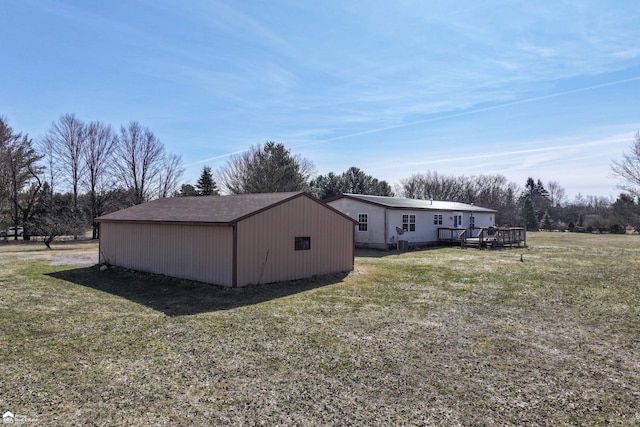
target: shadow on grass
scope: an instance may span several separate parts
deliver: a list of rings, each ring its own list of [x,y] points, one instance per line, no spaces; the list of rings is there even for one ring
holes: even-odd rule
[[[305,279],[235,288],[231,288],[148,273],[136,272],[116,267],[102,272],[96,266],[49,273],[48,276],[112,294],[161,312],[168,316],[182,316],[229,309],[251,305],[292,295],[325,286],[342,282],[349,272],[312,277]]]

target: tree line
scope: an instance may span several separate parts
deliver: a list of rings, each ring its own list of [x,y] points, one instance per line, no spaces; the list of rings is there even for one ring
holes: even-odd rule
[[[65,234],[76,236],[91,226],[94,239],[99,233],[94,219],[103,214],[159,197],[167,197],[175,192],[183,172],[181,156],[166,152],[163,144],[151,130],[134,120],[118,129],[100,121],[84,122],[72,114],[65,114],[52,124],[43,137],[35,142],[28,135],[13,130],[5,118],[0,117],[0,220],[1,226],[21,227],[25,240],[32,235],[43,235],[47,244],[58,236]]]
[[[496,209],[496,224],[508,226],[526,226],[530,229],[619,232],[629,225],[640,230],[640,205],[636,202],[640,192],[640,135],[636,135],[630,151],[621,160],[612,162],[612,172],[629,184],[615,202],[603,197],[577,195],[574,201],[568,202],[565,191],[557,181],[543,182],[530,176],[522,187],[499,174],[468,176],[444,175],[434,171],[413,174],[393,186],[353,166],[342,172],[316,174],[313,162],[293,153],[282,144],[271,141],[252,146],[244,152],[233,156],[215,172],[206,164],[196,184],[180,183],[184,171],[181,156],[166,152],[163,144],[151,130],[134,121],[116,128],[99,121],[84,122],[72,114],[63,114],[35,143],[28,135],[12,130],[5,118],[0,117],[0,231],[9,226],[22,227],[25,239],[32,235],[42,236],[47,245],[59,235],[79,235],[91,227],[93,239],[99,237],[95,220],[98,216],[157,198],[170,197],[293,191],[305,191],[322,200],[348,193],[455,201]]]
[[[522,187],[500,174],[469,176],[444,175],[434,171],[414,174],[402,180],[392,188],[388,182],[375,178],[354,165],[341,173],[332,172],[314,176],[314,167],[311,161],[291,153],[283,144],[268,142],[263,145],[255,145],[245,152],[230,159],[216,174],[222,191],[229,194],[282,191],[305,191],[324,201],[344,193],[364,194],[424,199],[455,201],[496,209],[496,224],[506,226],[525,226],[530,229],[613,232],[624,232],[628,225],[640,230],[640,205],[636,201],[637,193],[622,193],[614,203],[607,197],[577,195],[574,201],[568,201],[565,190],[555,179],[544,183],[538,178],[529,177]],[[196,187],[184,184],[179,195],[199,195],[218,194],[218,188],[210,168],[206,165]],[[212,182],[215,193],[204,191]],[[640,148],[637,151],[637,164],[640,164]],[[640,147],[640,136],[635,143]]]

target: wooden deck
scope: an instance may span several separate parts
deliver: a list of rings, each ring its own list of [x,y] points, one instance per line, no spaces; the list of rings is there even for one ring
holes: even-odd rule
[[[519,246],[524,245],[526,248],[526,230],[521,227],[489,227],[487,228],[475,228],[471,229],[451,228],[438,228],[438,240],[442,243],[460,243],[461,247],[495,248]]]

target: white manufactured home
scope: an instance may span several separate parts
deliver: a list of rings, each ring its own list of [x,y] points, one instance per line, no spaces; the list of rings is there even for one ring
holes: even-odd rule
[[[354,222],[350,217],[302,192],[288,193],[251,194],[232,196],[179,197],[160,199],[105,215],[97,219],[100,225],[99,260],[103,263],[149,272],[232,287],[299,279],[317,275],[351,271],[354,264]]]
[[[356,221],[355,232],[355,243],[357,247],[384,249],[396,247],[401,243],[413,246],[427,246],[434,245],[441,241],[443,232],[456,233],[455,238],[464,231],[491,227],[495,226],[495,210],[463,203],[442,201],[424,200],[354,194],[344,194],[329,200],[327,204],[344,213]]]

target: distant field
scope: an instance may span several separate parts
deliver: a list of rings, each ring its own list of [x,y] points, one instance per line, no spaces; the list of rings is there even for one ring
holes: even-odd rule
[[[229,289],[116,269],[101,272],[93,265],[97,260],[97,244],[66,242],[47,252],[42,244],[0,243],[0,412],[10,411],[38,425],[398,425],[640,425],[640,236],[529,233],[529,249],[495,250],[448,248],[403,253],[361,252],[353,274],[241,289]]]

